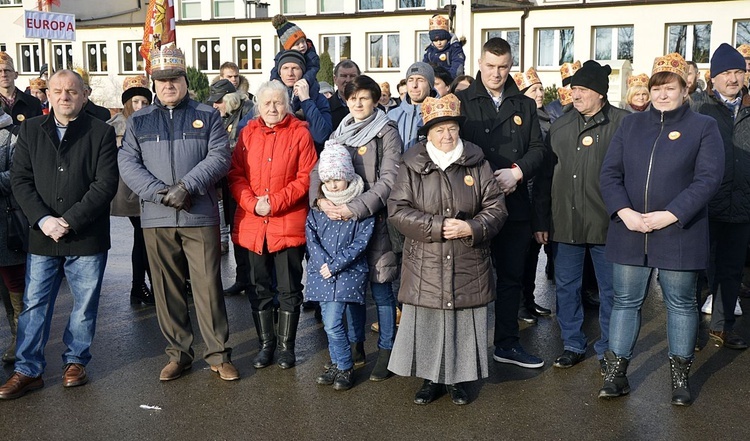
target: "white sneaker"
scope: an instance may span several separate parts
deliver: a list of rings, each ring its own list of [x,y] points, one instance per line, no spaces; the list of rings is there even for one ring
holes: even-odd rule
[[[712,294],[709,294],[705,302],[701,308],[701,312],[705,314],[712,314],[712,302],[713,298]]]
[[[736,316],[740,316],[742,315],[742,311],[739,299],[738,297],[734,311],[734,315]]]

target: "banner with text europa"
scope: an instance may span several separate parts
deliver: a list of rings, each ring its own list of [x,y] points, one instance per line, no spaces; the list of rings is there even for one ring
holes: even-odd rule
[[[71,14],[25,10],[24,22],[25,34],[25,38],[38,38],[54,40],[60,40],[75,41],[75,15]]]

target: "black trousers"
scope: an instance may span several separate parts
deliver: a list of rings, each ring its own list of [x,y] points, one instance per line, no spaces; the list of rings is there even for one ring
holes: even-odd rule
[[[290,312],[299,312],[303,297],[302,293],[303,287],[302,282],[303,268],[302,263],[306,249],[305,245],[297,247],[293,247],[271,253],[264,248],[264,252],[259,255],[253,252],[248,252],[249,282],[251,288],[248,292],[248,297],[253,311],[269,310],[273,308],[274,291],[272,285],[275,269],[276,285],[278,292],[279,310]]]
[[[495,308],[494,346],[501,348],[508,348],[518,346],[519,337],[518,312],[522,290],[525,263],[530,244],[531,226],[529,221],[506,221],[500,232],[493,240],[491,246],[493,262],[497,276]]]
[[[236,265],[235,278],[235,282],[243,285],[247,285],[249,281],[248,254],[248,250],[235,243],[232,247]],[[222,182],[222,190],[225,221],[232,231],[234,227],[234,220],[237,207],[237,204],[232,195],[227,184],[227,180],[225,178]]]
[[[151,277],[148,262],[146,247],[144,239],[143,231],[141,227],[141,220],[139,216],[130,216],[129,219],[134,229],[133,240],[133,246],[131,256],[132,273],[133,275],[132,281],[134,287],[138,287],[146,282],[146,275],[148,274],[150,280]]]
[[[711,285],[716,287],[713,300],[710,329],[716,331],[731,331],[735,323],[734,309],[740,290],[743,270],[746,258],[748,243],[750,239],[750,223],[731,223],[715,221],[710,221],[709,225],[710,229],[711,257],[709,275],[712,275]]]

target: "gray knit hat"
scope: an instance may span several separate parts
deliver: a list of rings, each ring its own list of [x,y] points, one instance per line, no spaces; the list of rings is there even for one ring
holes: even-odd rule
[[[346,147],[335,140],[326,140],[324,149],[320,154],[318,165],[318,172],[321,182],[325,182],[331,180],[341,179],[350,182],[354,179],[356,175],[352,161],[352,157]]]
[[[419,75],[425,78],[429,84],[430,89],[434,88],[434,82],[435,76],[433,68],[429,64],[422,62],[416,62],[407,69],[405,78],[408,80],[411,76],[415,75]]]

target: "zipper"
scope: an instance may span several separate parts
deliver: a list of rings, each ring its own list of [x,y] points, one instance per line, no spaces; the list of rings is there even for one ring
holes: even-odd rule
[[[660,137],[663,132],[664,126],[664,112],[661,112],[660,121],[660,130],[653,144],[650,156],[647,174],[645,187],[644,202],[644,213],[648,213],[648,198],[650,181],[652,169],[655,150],[657,144]],[[644,233],[644,254],[647,255],[648,253],[648,233]]]
[[[176,184],[175,163],[174,141],[175,137],[174,128],[173,109],[169,109],[169,122],[170,127],[169,134],[169,142],[170,158],[171,162],[170,166],[172,174],[172,185]],[[179,226],[179,211],[175,209],[175,226]]]

